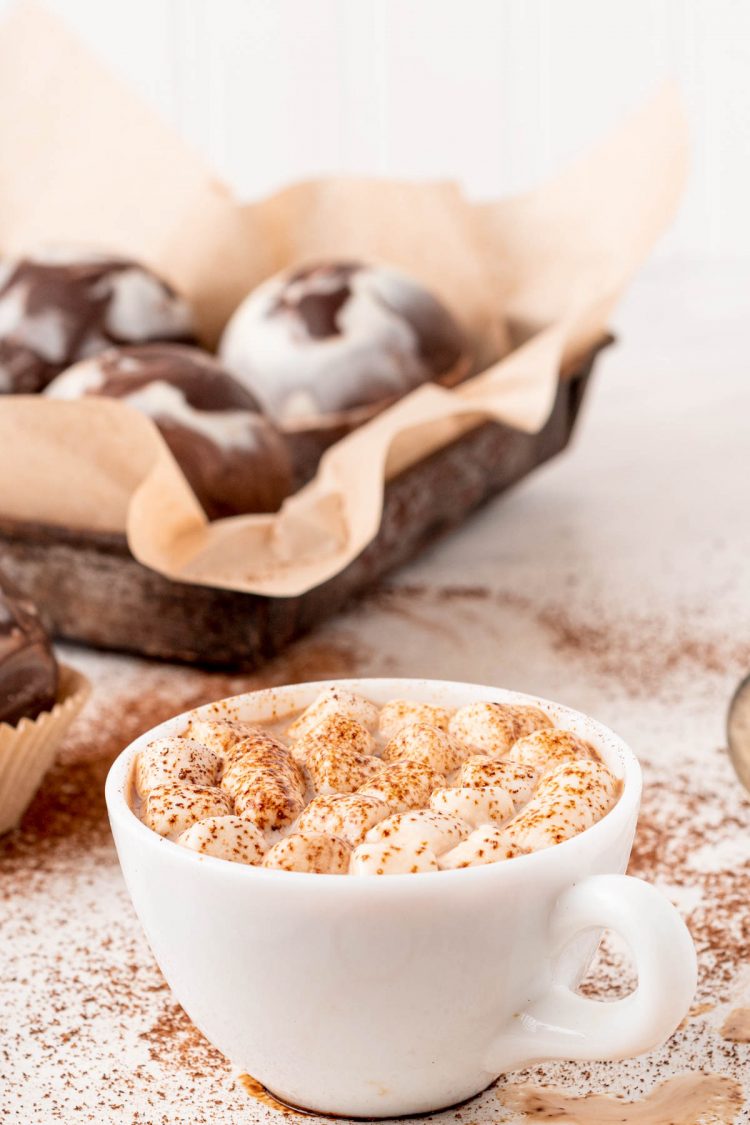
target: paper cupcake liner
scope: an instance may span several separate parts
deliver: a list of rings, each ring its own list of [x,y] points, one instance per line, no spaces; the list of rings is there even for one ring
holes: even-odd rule
[[[0,835],[17,826],[39,787],[47,771],[54,762],[60,743],[89,696],[90,684],[82,674],[61,664],[57,702],[53,708],[34,719],[23,718],[15,725],[0,722]]]

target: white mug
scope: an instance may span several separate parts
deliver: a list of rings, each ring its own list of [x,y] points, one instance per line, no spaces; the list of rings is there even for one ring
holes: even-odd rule
[[[185,716],[173,718],[137,739],[114,762],[107,780],[105,797],[128,890],[159,965],[176,998],[200,1030],[234,1065],[251,1074],[281,1100],[310,1110],[352,1117],[387,1117],[433,1111],[459,1103],[483,1090],[502,1073],[545,1059],[613,1060],[636,1055],[663,1043],[688,1011],[696,985],[696,957],[690,936],[676,909],[649,884],[624,875],[634,837],[641,790],[640,768],[633,754],[616,735],[592,719],[554,703],[540,703],[556,723],[590,741],[622,783],[622,796],[610,812],[590,829],[554,847],[492,865],[431,874],[357,877],[293,873],[243,865],[200,855],[158,836],[139,820],[128,803],[134,755],[152,738],[183,732]],[[479,685],[407,679],[337,681],[379,704],[398,697],[454,707],[478,700],[539,704],[529,696]],[[628,943],[639,976],[636,990],[626,997],[607,1004],[578,995],[575,989],[589,965],[603,928],[614,930]],[[306,706],[326,684],[313,683],[258,691],[200,709],[205,713],[261,722]]]

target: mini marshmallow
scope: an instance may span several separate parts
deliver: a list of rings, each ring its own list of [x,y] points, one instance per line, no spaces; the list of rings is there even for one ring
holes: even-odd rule
[[[218,787],[201,786],[180,784],[168,784],[152,789],[145,799],[143,811],[143,820],[146,825],[162,836],[176,838],[197,822],[208,817],[221,816],[233,813],[230,798]]]
[[[276,774],[286,782],[290,788],[303,795],[305,790],[305,781],[301,770],[287,749],[277,740],[262,733],[255,733],[232,746],[221,782],[223,788],[235,798],[240,790],[246,788],[249,777],[259,771],[265,774]]]
[[[354,720],[369,731],[375,730],[378,720],[378,707],[363,697],[334,686],[324,689],[289,727],[286,732],[287,736],[295,740],[304,736],[323,719],[337,714]]]
[[[245,773],[243,784],[235,790],[234,799],[235,809],[238,814],[251,821],[262,831],[285,828],[290,825],[301,813],[305,804],[304,793],[283,774],[277,770],[258,768]]]
[[[489,825],[484,825],[473,832],[463,841],[451,850],[439,857],[439,865],[442,870],[448,870],[485,865],[513,858],[518,855],[523,854],[523,850],[513,841],[507,837],[505,830]]]
[[[322,746],[308,753],[307,766],[316,792],[320,794],[341,794],[352,793],[368,782],[377,780],[384,767],[382,762],[379,758],[347,750]]]
[[[353,875],[366,876],[375,875],[412,874],[439,871],[436,855],[425,845],[409,846],[388,842],[366,843],[357,846],[352,854],[349,872]]]
[[[195,823],[178,837],[177,843],[199,853],[230,861],[252,865],[257,865],[262,861],[265,849],[265,842],[259,830],[247,820],[235,815],[208,817]]]
[[[483,702],[475,702],[457,710],[450,721],[449,732],[462,745],[484,753],[490,756],[505,756],[515,740],[515,721],[511,707],[502,704]]]
[[[447,732],[450,719],[450,712],[446,709],[431,705],[403,700],[392,700],[385,704],[380,711],[379,724],[379,730],[382,737],[388,742],[395,737],[403,727],[415,723],[425,723]]]
[[[510,795],[517,811],[532,797],[540,775],[533,767],[501,759],[478,756],[468,759],[462,766],[457,777],[457,785],[472,788],[482,788],[488,786],[498,786]]]
[[[401,728],[394,738],[389,741],[383,752],[383,759],[388,762],[407,760],[420,763],[444,774],[450,773],[458,767],[466,756],[460,745],[445,731],[426,723],[412,723]]]
[[[562,762],[578,761],[593,758],[594,754],[590,745],[571,732],[552,728],[539,730],[518,740],[511,749],[508,756],[511,760],[520,764],[529,765],[544,773]]]
[[[617,781],[601,762],[590,760],[565,762],[555,767],[540,780],[536,794],[523,810],[506,825],[504,830],[508,838],[524,849],[536,851],[564,841],[588,828],[602,817],[615,803],[617,796]]]
[[[232,747],[237,743],[254,734],[260,735],[266,733],[256,726],[248,722],[223,718],[211,718],[201,717],[196,715],[191,718],[185,733],[189,737],[194,739],[206,746],[223,759],[228,755]]]
[[[368,830],[389,815],[390,811],[386,803],[373,796],[356,794],[320,796],[313,799],[301,815],[296,826],[298,832],[316,832],[338,837],[355,846],[363,841]]]
[[[437,856],[454,847],[469,834],[469,826],[455,817],[438,812],[424,809],[391,815],[369,830],[365,838],[366,843],[386,842],[414,849],[425,847]]]
[[[299,767],[283,744],[265,732],[256,730],[228,749],[227,763],[222,780],[222,788],[234,798],[235,812],[253,823],[262,831],[287,827],[294,821],[304,807],[305,782]]]
[[[310,832],[298,832],[289,835],[275,844],[268,852],[263,861],[263,866],[280,870],[339,875],[347,875],[352,848],[346,841],[326,834]]]
[[[322,749],[336,754],[372,756],[376,750],[375,740],[369,731],[355,719],[336,713],[324,718],[293,743],[292,750],[295,760],[302,764],[309,764],[310,756]]]
[[[138,754],[135,770],[135,786],[139,795],[144,796],[157,787],[170,784],[184,784],[200,786],[212,786],[217,783],[221,762],[219,757],[211,750],[199,742],[181,737],[168,737],[154,740]]]
[[[421,763],[406,760],[384,765],[377,778],[359,787],[358,792],[378,797],[387,804],[394,813],[424,808],[428,805],[430,796],[433,790],[446,784],[446,779],[444,775]]]
[[[151,828],[200,853],[281,870],[344,874],[391,874],[454,869],[491,863],[554,845],[586,830],[617,802],[618,783],[591,746],[572,732],[558,729],[540,706],[475,703],[456,711],[406,700],[392,700],[381,709],[355,693],[327,688],[289,728],[296,740],[288,746],[265,727],[224,717],[221,706],[215,707],[216,717],[192,718],[182,736],[153,741],[136,758],[132,781],[141,798],[141,818]],[[380,737],[387,742],[381,758],[373,732],[378,724]]]
[[[532,705],[507,705],[507,710],[511,713],[514,723],[514,736],[516,740],[543,728],[549,728],[554,726],[552,719],[540,708]]]
[[[488,824],[502,824],[513,816],[515,810],[512,797],[503,789],[496,786],[488,786],[481,788],[458,787],[438,789],[431,796],[430,805],[433,810],[456,817],[473,827],[478,827]]]

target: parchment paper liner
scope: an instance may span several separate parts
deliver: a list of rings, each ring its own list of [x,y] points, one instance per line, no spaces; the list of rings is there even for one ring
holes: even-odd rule
[[[334,444],[393,404],[397,399],[390,397],[378,402],[345,410],[290,420],[281,426],[292,458],[295,480],[298,485],[306,483],[313,477],[323,453]],[[452,388],[468,378],[473,365],[473,358],[468,352],[451,368],[434,381],[439,385]]]
[[[17,826],[55,759],[59,745],[88,698],[90,687],[88,680],[79,672],[65,665],[60,665],[60,679],[57,701],[52,710],[41,714],[35,719],[22,718],[15,726],[0,722],[0,835]]]
[[[542,427],[554,401],[558,380],[605,335],[611,310],[624,287],[674,213],[687,170],[686,128],[677,92],[669,86],[589,153],[535,191],[514,199],[472,205],[455,185],[342,178],[298,184],[257,203],[240,206],[194,154],[108,73],[44,10],[26,4],[0,34],[0,249],[14,251],[45,241],[84,242],[140,257],[165,274],[194,304],[206,342],[214,342],[231,312],[254,285],[281,268],[316,257],[352,257],[386,262],[412,273],[446,302],[469,333],[481,374],[452,390],[425,385],[328,449],[314,480],[287,501],[279,515],[238,517],[209,524],[152,422],[117,401],[48,402],[11,395],[0,402],[0,510],[7,518],[126,533],[135,558],[174,579],[271,596],[298,596],[338,573],[369,543],[379,527],[385,480],[488,417],[532,433]]]

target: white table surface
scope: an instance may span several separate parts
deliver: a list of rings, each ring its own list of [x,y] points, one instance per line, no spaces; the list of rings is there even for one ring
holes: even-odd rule
[[[463,1109],[437,1116],[468,1123],[513,1120],[507,1083],[553,1084],[571,1095],[598,1092],[639,1099],[668,1077],[702,1070],[726,1077],[720,1094],[739,1098],[736,1081],[750,1083],[750,1048],[720,1034],[728,1012],[750,1004],[750,810],[723,750],[726,705],[735,682],[750,669],[750,346],[750,267],[725,264],[652,267],[634,284],[614,323],[621,342],[601,359],[573,448],[390,579],[385,587],[300,643],[258,675],[228,677],[70,649],[63,654],[95,680],[94,698],[20,830],[0,845],[0,1120],[5,1123],[126,1122],[173,1125],[269,1120],[275,1113],[247,1096],[219,1055],[203,1040],[171,999],[142,937],[123,884],[106,823],[101,790],[107,764],[133,734],[185,706],[265,683],[348,674],[422,675],[500,684],[551,697],[593,714],[629,739],[644,764],[646,793],[632,871],[656,881],[687,916],[698,946],[702,978],[692,1014],[667,1046],[645,1058],[615,1064],[549,1065],[510,1077]],[[606,995],[623,976],[619,952],[602,954],[589,987]],[[750,1121],[750,1111],[713,1104],[718,1122]],[[618,1121],[647,1120],[625,1106]],[[571,1115],[544,1119],[578,1121],[586,1103]],[[579,1120],[614,1120],[602,1112]]]

